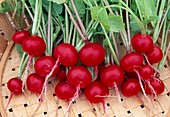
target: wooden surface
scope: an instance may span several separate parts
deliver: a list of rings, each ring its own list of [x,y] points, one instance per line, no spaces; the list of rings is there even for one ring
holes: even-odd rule
[[[81,95],[79,99],[73,104],[72,104],[70,113],[71,117],[150,117],[148,116],[157,117],[166,117],[168,110],[170,106],[170,68],[167,63],[161,71],[161,78],[165,84],[166,88],[163,94],[159,95],[157,99],[154,103],[156,108],[155,108],[151,114],[148,108],[147,109],[148,103],[142,104],[141,101],[136,97],[129,98],[123,97],[122,105],[121,103],[117,101],[117,98],[110,98],[106,99],[106,108],[107,112],[105,113],[103,112],[103,108],[101,104],[92,104],[87,101],[84,96],[85,95]],[[34,94],[29,93],[31,92],[26,91],[26,95],[15,95],[12,100],[8,108],[4,113],[1,107],[2,116],[6,113],[8,117],[30,117],[34,112],[38,104],[38,95]],[[44,101],[39,110],[34,116],[37,117],[64,117],[65,112],[67,108],[67,103],[64,101],[58,99],[54,94],[54,88],[55,86],[58,82],[56,78],[51,78],[49,83],[48,84],[48,106],[46,106],[46,101]],[[1,103],[1,106],[5,106],[9,98],[10,93],[8,89],[6,84],[9,79],[17,76],[18,67],[20,62],[20,59],[15,48],[13,48],[9,55],[9,57],[7,57],[7,61],[4,68],[3,75],[1,78],[2,82],[1,83],[1,92],[0,92],[3,105]],[[115,91],[111,88],[110,93],[115,96]],[[140,94],[141,99],[145,100],[146,103],[146,99]],[[143,105],[147,105],[144,108]]]
[[[9,21],[7,16],[5,15],[7,14],[0,14],[0,26],[5,36],[5,39],[9,41],[10,41],[12,36],[15,31],[15,30],[12,26],[10,21]]]

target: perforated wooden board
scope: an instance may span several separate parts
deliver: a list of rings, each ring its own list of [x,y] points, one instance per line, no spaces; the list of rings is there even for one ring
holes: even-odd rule
[[[110,98],[106,99],[106,113],[103,112],[103,109],[102,104],[92,104],[87,101],[84,96],[85,95],[81,95],[79,99],[74,102],[71,107],[70,114],[71,117],[147,117],[151,116],[160,117],[166,117],[168,110],[170,106],[170,68],[167,63],[161,71],[161,78],[165,84],[166,88],[164,92],[160,95],[159,95],[157,100],[155,102],[156,109],[154,110],[154,114],[149,111],[147,107],[148,104],[142,104],[140,100],[136,97],[129,98],[123,97],[122,105],[118,100],[116,99],[118,98]],[[8,117],[31,117],[34,112],[39,102],[38,101],[38,95],[34,94],[29,93],[31,92],[26,91],[26,95],[15,95],[12,100],[7,110],[6,111]],[[36,114],[33,116],[38,117],[63,117],[65,116],[65,112],[67,108],[67,103],[64,101],[60,100],[55,96],[54,92],[54,88],[57,83],[58,82],[56,78],[51,78],[48,84],[48,103],[47,101],[48,106],[46,106],[46,101],[43,102],[40,108]],[[2,101],[4,106],[5,106],[9,98],[10,93],[8,89],[7,88],[7,82],[10,78],[18,76],[17,75],[18,69],[20,61],[20,58],[15,48],[13,47],[7,59],[3,73],[1,88],[2,94]],[[111,88],[110,93],[115,96],[115,91]],[[140,94],[141,98],[141,99],[146,100],[143,96],[144,95]]]

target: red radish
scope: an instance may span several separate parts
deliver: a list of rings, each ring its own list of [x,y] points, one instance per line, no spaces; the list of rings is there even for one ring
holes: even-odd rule
[[[124,78],[124,73],[121,68],[116,65],[111,65],[107,67],[106,67],[101,74],[101,77],[100,77],[103,84],[109,87],[114,87],[118,96],[118,99],[121,103],[121,99],[120,94],[118,89],[118,85],[119,85],[123,82]]]
[[[81,49],[79,53],[79,56],[82,63],[87,66],[93,67],[97,66],[103,62],[104,60],[105,55],[105,51],[104,49],[100,44],[96,43],[89,43],[85,45],[81,48]]]
[[[138,52],[144,53],[148,52],[152,50],[154,46],[154,43],[152,37],[150,36],[151,35],[138,33],[136,34],[132,37],[132,42],[131,42],[134,49],[135,50]]]
[[[139,69],[142,65],[144,61],[144,60],[143,56],[139,53],[135,52],[132,52],[127,54],[121,59],[120,64],[121,67],[124,71],[129,72],[134,72],[135,69]]]
[[[56,62],[55,58],[54,58],[51,56],[41,56],[43,57],[39,57],[35,62],[34,66],[36,73],[40,75],[40,76],[44,76],[44,77],[51,72],[52,69]],[[59,71],[59,66],[57,66],[52,74],[52,76],[55,76]]]
[[[26,82],[28,90],[33,93],[37,93],[40,94],[42,90],[42,89],[45,79],[44,77],[37,75],[39,74],[33,73],[29,75]]]
[[[75,92],[76,94],[76,88],[68,83],[69,82],[61,81],[63,82],[59,82],[56,86],[55,89],[55,93],[58,98],[63,100],[70,101],[71,99],[72,97],[73,99]]]
[[[22,48],[25,52],[31,56],[32,55],[33,56],[37,56],[35,57],[43,55],[46,49],[46,45],[42,38],[38,36],[32,35],[34,36],[30,36],[25,39],[22,44]]]
[[[68,72],[67,77],[68,82],[72,85],[76,87],[80,86],[78,87],[83,88],[84,88],[88,86],[90,84],[92,80],[92,76],[89,70],[86,68],[82,66],[76,66],[72,67]]]
[[[60,61],[64,66],[69,67],[73,66],[77,63],[78,59],[78,53],[74,46],[73,46],[70,44],[66,43],[62,43],[62,44],[57,45],[54,50],[53,54],[56,59],[60,58],[59,59],[59,63]]]
[[[150,84],[153,88],[155,91],[157,95],[163,93],[165,88],[165,86],[162,80],[157,78],[151,78],[149,82],[150,82]],[[152,90],[147,83],[145,83],[145,87],[146,93],[151,95],[152,94],[153,94]]]
[[[21,31],[15,32],[12,37],[12,39],[15,43],[19,44],[23,44],[22,43],[25,38],[30,36],[30,33],[28,31],[22,30]]]
[[[147,53],[146,54],[148,61],[149,59],[150,64],[152,64],[160,62],[162,60],[163,56],[162,50],[157,46],[155,45],[153,49],[154,50],[152,50]]]
[[[59,72],[58,72],[56,76],[59,81],[66,81],[66,68],[64,66],[60,66]]]
[[[121,86],[121,91],[124,96],[129,97],[137,95],[140,91],[141,90],[140,85],[138,79],[134,78],[129,78],[123,82]]]
[[[106,95],[106,98],[109,94],[109,92],[108,88],[99,81],[96,81],[92,82],[86,89],[85,87],[84,93],[86,98],[92,103],[101,103],[99,102],[103,103],[104,102],[104,98]]]
[[[9,80],[7,84],[8,89],[12,92],[10,93],[17,94],[21,94],[22,92],[22,81],[18,78],[13,78]]]
[[[105,105],[105,101],[104,99],[109,95],[109,91],[108,88],[99,81],[96,81],[92,82],[86,89],[85,87],[84,93],[85,97],[92,103],[102,103],[104,111],[105,113],[106,111]]]
[[[116,83],[116,85],[119,85],[123,82],[124,78],[124,73],[120,67],[116,65],[111,65],[107,67],[106,67],[101,74],[101,77],[100,77],[103,84],[104,84],[108,87],[114,87],[114,83]]]
[[[139,70],[139,73],[141,76],[143,80],[147,80],[154,76],[154,71],[151,66],[147,65],[144,65],[142,66],[141,67]]]
[[[10,79],[7,83],[7,86],[8,88],[11,92],[10,97],[7,104],[6,108],[7,108],[14,94],[16,95],[21,94],[22,94],[22,81],[18,78],[14,78]]]
[[[105,55],[105,51],[104,49],[100,44],[96,43],[88,43],[82,47],[79,53],[79,56],[80,60],[84,65],[89,66],[94,68],[95,73],[94,80],[96,80],[98,76],[98,70],[97,66],[103,62],[104,60]]]

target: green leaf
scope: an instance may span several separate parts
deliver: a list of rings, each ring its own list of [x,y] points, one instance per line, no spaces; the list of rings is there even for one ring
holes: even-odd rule
[[[167,16],[168,20],[170,20],[170,10],[169,8]]]
[[[15,46],[18,53],[19,53],[19,54],[21,58],[24,52],[22,49],[22,48],[21,44],[16,44]]]
[[[108,16],[107,12],[105,8],[101,8],[98,13],[97,15],[97,19],[105,28],[106,29],[110,31],[110,27],[108,21]]]
[[[95,4],[94,0],[83,0],[86,5],[90,6],[93,5],[91,6],[95,6]],[[97,2],[100,0],[95,0]],[[89,4],[89,2],[90,2],[90,3]],[[90,4],[91,4],[91,5],[90,5]]]
[[[96,20],[97,18],[98,13],[99,11],[99,7],[96,6],[92,8],[91,11],[91,15],[93,20]]]
[[[6,2],[2,2],[1,4],[0,2],[0,14],[2,14],[10,10],[10,8]]]
[[[109,14],[109,19],[108,23],[110,27],[110,30],[114,32],[118,32],[124,29],[125,27],[125,26],[121,17],[122,16],[118,16],[111,14]]]
[[[85,14],[85,9],[86,11],[85,5],[82,0],[74,0],[74,3],[79,14],[81,16]],[[71,2],[69,2],[69,6],[72,11],[74,12]]]
[[[53,3],[52,1],[51,8],[51,13],[53,16],[57,16],[63,12],[63,5],[61,4]],[[48,12],[49,8],[49,2],[44,0],[42,2],[42,4],[44,9]]]
[[[132,15],[130,15],[130,27],[132,34],[133,35],[141,31],[139,25],[138,24]]]
[[[67,2],[67,0],[49,0],[47,1],[51,1],[58,4],[62,4]]]

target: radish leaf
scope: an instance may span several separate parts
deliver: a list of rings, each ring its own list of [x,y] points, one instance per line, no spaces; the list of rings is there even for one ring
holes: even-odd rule
[[[109,14],[109,23],[108,21],[110,28],[110,30],[114,32],[118,32],[124,29],[125,27],[125,26],[121,17],[122,16],[118,16],[111,14]]]

